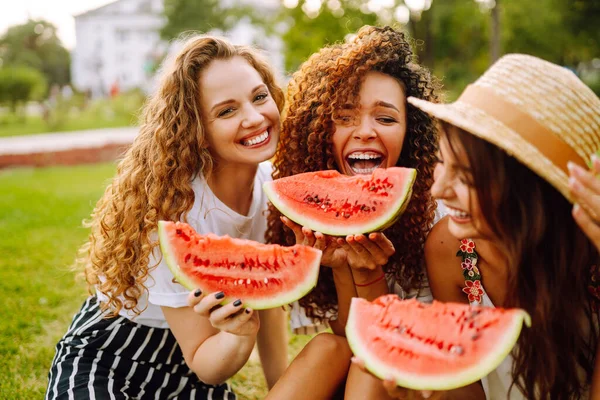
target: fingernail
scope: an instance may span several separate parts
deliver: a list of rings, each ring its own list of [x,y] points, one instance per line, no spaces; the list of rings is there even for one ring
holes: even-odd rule
[[[570,161],[567,163],[567,167],[570,172],[571,173],[576,176],[579,177],[581,177],[583,173],[583,169],[581,167]]]
[[[246,314],[250,314],[251,313],[251,309],[247,308],[246,307],[245,312]]]
[[[351,362],[354,363],[356,363],[358,360],[356,356],[352,356],[351,358]]]
[[[194,293],[195,298],[196,297],[199,297],[202,293],[201,289],[196,289]]]
[[[224,291],[223,293],[222,291],[220,292],[216,294],[215,293],[215,298],[217,299],[221,299],[225,297]]]
[[[234,303],[233,301],[233,306],[236,307],[240,306],[242,303],[243,302],[240,299],[236,300]]]
[[[432,393],[431,391],[422,391],[421,394],[424,399],[427,399],[431,397]]]
[[[573,192],[578,192],[581,190],[581,186],[580,184],[575,178],[571,177],[570,177],[568,181],[569,186]]]
[[[597,155],[595,154],[594,154],[591,156],[591,160],[593,164],[597,162],[598,162],[599,159]]]
[[[573,207],[573,212],[574,214],[578,214],[580,211],[580,205],[577,203],[575,203]]]

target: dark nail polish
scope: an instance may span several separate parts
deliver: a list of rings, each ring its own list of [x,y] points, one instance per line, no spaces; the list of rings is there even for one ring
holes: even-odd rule
[[[250,309],[246,308],[245,311],[246,314],[248,314],[252,311]]]
[[[199,297],[202,293],[203,292],[199,289],[196,289],[194,293],[195,298],[196,297]]]
[[[217,299],[221,299],[225,297],[225,296],[224,292],[220,292],[216,294],[215,297]]]
[[[241,305],[242,303],[243,302],[239,299],[237,300],[233,303],[233,306],[237,307]]]

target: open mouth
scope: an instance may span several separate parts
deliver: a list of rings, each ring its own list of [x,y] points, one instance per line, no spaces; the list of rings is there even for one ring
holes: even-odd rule
[[[450,207],[446,205],[446,209],[448,214],[455,219],[461,220],[465,220],[470,218],[471,216],[470,214],[464,211],[453,208]]]
[[[257,147],[262,145],[268,142],[270,138],[270,134],[268,129],[265,129],[263,132],[241,140],[240,144],[246,147]]]
[[[351,171],[355,174],[370,174],[377,168],[383,165],[384,157],[381,153],[373,151],[354,151],[346,156],[345,160]]]

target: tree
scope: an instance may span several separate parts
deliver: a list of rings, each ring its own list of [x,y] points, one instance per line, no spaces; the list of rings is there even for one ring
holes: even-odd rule
[[[0,103],[9,105],[13,113],[17,111],[20,106],[31,100],[40,100],[46,92],[47,88],[45,77],[38,70],[28,67],[5,67],[0,69]]]
[[[160,32],[163,39],[169,40],[178,37],[181,33],[190,31],[197,32],[208,32],[215,29],[223,31],[227,31],[232,27],[242,18],[246,17],[253,18],[254,14],[253,8],[242,4],[236,4],[229,7],[223,6],[223,2],[219,0],[164,0],[164,14],[166,18],[166,22]]]
[[[282,7],[273,25],[283,24],[286,28],[282,36],[285,46],[285,66],[287,71],[293,71],[313,53],[317,51],[326,44],[330,44],[342,40],[349,34],[353,34],[362,26],[366,24],[376,24],[377,16],[373,13],[364,13],[360,9],[347,4],[346,8],[342,8],[342,3],[328,2],[340,5],[338,7],[324,6],[317,12],[305,12],[307,2],[303,0],[298,6],[292,8]]]
[[[26,66],[40,71],[49,85],[57,84],[61,86],[70,83],[70,56],[68,50],[64,48],[56,33],[56,26],[44,20],[30,20],[23,24],[10,27],[0,39],[0,64],[4,67],[11,66],[15,67]]]

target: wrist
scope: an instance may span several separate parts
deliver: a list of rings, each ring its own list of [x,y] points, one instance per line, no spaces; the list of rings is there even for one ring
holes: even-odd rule
[[[351,272],[353,276],[354,282],[357,286],[362,286],[366,285],[370,283],[376,283],[375,281],[385,280],[385,275],[382,266],[377,266],[376,268],[371,270],[367,269],[352,269]]]

